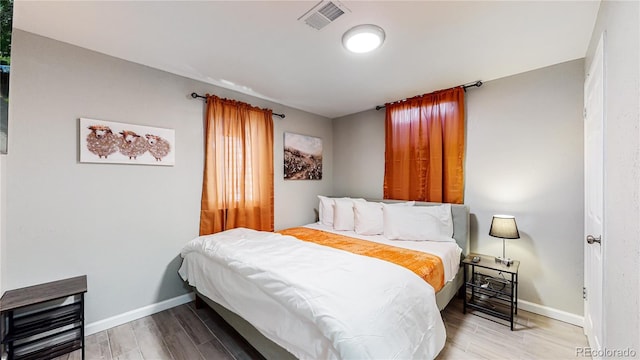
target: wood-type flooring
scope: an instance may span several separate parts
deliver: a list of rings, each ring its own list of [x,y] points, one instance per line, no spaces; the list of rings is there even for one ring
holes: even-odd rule
[[[212,359],[235,360],[255,360],[264,358],[254,349],[214,311],[208,308],[196,309],[194,303],[189,303],[91,335],[86,338],[86,360],[162,359],[185,360]],[[519,310],[514,332],[509,327],[477,315],[462,312],[462,301],[455,298],[442,313],[447,333],[447,339],[445,347],[438,356],[437,360],[463,359],[577,359],[578,349],[588,346],[582,328],[525,311]],[[56,358],[56,360],[71,360],[80,359],[80,351]]]

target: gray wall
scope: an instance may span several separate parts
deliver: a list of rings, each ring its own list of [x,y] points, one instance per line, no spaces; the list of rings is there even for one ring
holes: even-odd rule
[[[333,128],[334,150],[337,156],[333,165],[335,171],[334,180],[334,194],[341,195],[357,196],[376,199],[383,199],[383,188],[385,153],[385,128],[384,123],[385,111],[369,110],[333,120]]]
[[[603,236],[604,268],[603,290],[604,298],[604,336],[603,347],[610,349],[624,349],[629,347],[640,352],[640,165],[640,2],[602,1],[585,63],[590,65],[601,33],[606,32],[604,52],[605,59],[604,130],[604,232]]]
[[[15,29],[12,46],[12,68],[9,131],[9,153],[4,159],[7,165],[1,169],[3,210],[7,220],[1,223],[6,233],[2,240],[2,285],[5,290],[80,274],[88,274],[87,322],[97,321],[186,293],[186,289],[176,273],[180,261],[178,255],[183,244],[197,235],[198,231],[203,161],[203,101],[189,98],[190,92],[211,93],[243,101],[285,113],[287,119],[274,118],[275,188],[275,227],[279,228],[313,221],[317,194],[329,193],[332,188],[332,122],[325,118],[125,61]],[[172,167],[125,165],[79,164],[78,159],[78,121],[82,117],[176,129],[176,165]],[[321,181],[283,181],[282,140],[284,130],[322,137],[324,141],[324,175]]]
[[[522,239],[507,242],[507,256],[521,260],[519,297],[524,300],[579,315],[583,313],[582,296],[583,166],[582,116],[583,94],[583,59],[565,63],[485,83],[481,88],[472,88],[467,93],[467,135],[465,187],[465,202],[471,208],[471,251],[494,255],[502,255],[502,241],[487,235],[492,215],[503,212],[515,215]],[[336,153],[334,185],[335,193],[378,198],[382,196],[382,186],[384,171],[384,112],[372,110],[333,120],[334,149]]]

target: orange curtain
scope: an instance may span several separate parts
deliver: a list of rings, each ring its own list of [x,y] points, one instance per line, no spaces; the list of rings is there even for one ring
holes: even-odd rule
[[[463,203],[464,181],[464,173],[463,169],[465,136],[464,91],[462,87],[459,87],[411,98],[401,102],[386,105],[386,141],[384,187],[384,198],[453,203]]]
[[[273,231],[274,225],[273,209],[274,205],[273,184],[273,123],[271,110],[257,108],[245,103],[207,95],[205,134],[205,160],[200,223],[200,236],[238,227],[245,227],[257,230]]]

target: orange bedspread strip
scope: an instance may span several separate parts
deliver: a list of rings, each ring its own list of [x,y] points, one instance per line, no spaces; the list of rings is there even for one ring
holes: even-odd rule
[[[351,252],[352,253],[376,258],[390,262],[404,267],[412,271],[430,284],[437,293],[444,285],[444,268],[441,259],[434,255],[412,250],[377,243],[345,236],[323,231],[301,227],[296,227],[278,231],[280,234],[293,236],[302,240]]]

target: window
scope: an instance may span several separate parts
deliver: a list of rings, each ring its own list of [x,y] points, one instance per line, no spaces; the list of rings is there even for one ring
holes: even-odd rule
[[[463,203],[464,181],[464,90],[460,87],[424,95],[393,104],[387,104],[385,123],[386,137],[384,191],[384,198],[392,199],[458,203]]]
[[[200,235],[209,234],[237,227],[244,227],[260,230],[273,231],[273,125],[270,110],[263,110],[241,102],[208,96],[207,101],[205,140],[205,160],[200,225]]]

